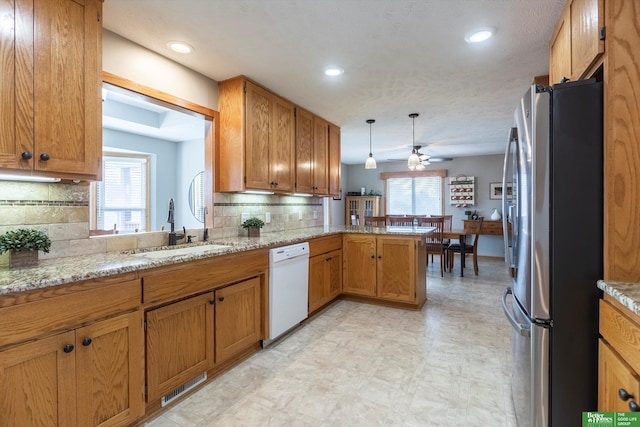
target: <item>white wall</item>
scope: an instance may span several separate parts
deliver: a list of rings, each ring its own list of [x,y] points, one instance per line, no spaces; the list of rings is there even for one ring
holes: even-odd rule
[[[428,170],[447,169],[447,177],[445,181],[445,214],[453,215],[453,228],[463,228],[462,220],[466,219],[464,214],[465,210],[476,210],[478,214],[488,219],[494,207],[501,211],[501,201],[489,199],[489,188],[491,182],[502,182],[503,155],[489,155],[457,158],[448,162],[426,166]],[[366,170],[363,165],[351,165],[347,167],[347,173],[343,175],[343,190],[345,194],[350,191],[360,191],[361,187],[365,187],[367,192],[371,190],[384,194],[383,182],[380,178],[380,173],[384,172],[407,171],[406,162],[385,162],[378,164],[376,170]],[[475,188],[476,204],[469,208],[458,208],[447,203],[447,197],[449,192],[448,177],[455,177],[460,174],[475,177]],[[484,235],[479,239],[479,255],[503,257],[504,253],[503,241],[501,236],[488,236]]]
[[[104,30],[102,45],[103,53],[102,62],[103,70],[135,82],[212,109],[218,110],[218,89],[217,82],[206,77],[169,59],[161,56],[114,33]]]

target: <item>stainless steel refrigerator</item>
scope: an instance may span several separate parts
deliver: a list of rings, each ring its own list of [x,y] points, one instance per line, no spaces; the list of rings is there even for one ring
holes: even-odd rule
[[[533,85],[523,97],[514,114],[515,126],[511,129],[505,156],[503,182],[503,221],[506,251],[513,284],[503,293],[503,310],[513,329],[513,360],[512,393],[518,427],[560,426],[581,426],[581,412],[597,410],[597,348],[599,291],[595,282],[602,278],[603,252],[603,170],[602,83],[593,79],[549,86]],[[507,233],[507,222],[511,223],[512,234]]]

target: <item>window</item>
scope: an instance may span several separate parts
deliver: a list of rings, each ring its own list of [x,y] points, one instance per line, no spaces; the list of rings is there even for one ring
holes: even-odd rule
[[[382,178],[385,182],[386,206],[386,211],[387,215],[442,215],[444,210],[443,207],[443,178],[444,174],[439,171],[427,171],[423,172],[407,172],[383,173]]]
[[[127,233],[148,231],[149,227],[148,213],[149,209],[149,193],[148,188],[149,176],[148,167],[149,159],[148,155],[111,153],[104,153],[103,162],[103,181],[94,183],[92,191],[95,202],[93,205],[95,209],[92,213],[91,228],[101,230],[115,229],[120,233]]]

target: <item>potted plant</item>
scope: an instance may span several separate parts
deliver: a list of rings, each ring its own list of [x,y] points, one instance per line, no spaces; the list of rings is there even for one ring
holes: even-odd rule
[[[262,220],[256,217],[252,217],[244,221],[241,225],[243,228],[247,229],[248,233],[248,237],[260,237],[260,229],[266,224]]]
[[[39,230],[27,228],[22,228],[9,231],[0,236],[0,253],[9,252],[9,267],[14,268],[27,267],[37,265],[38,261],[38,251],[42,251],[48,253],[51,245],[51,241],[47,234]]]

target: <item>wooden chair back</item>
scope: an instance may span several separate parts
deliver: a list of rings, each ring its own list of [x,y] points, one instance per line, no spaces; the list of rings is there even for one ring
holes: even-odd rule
[[[365,226],[384,227],[387,225],[385,217],[378,216],[376,217],[372,216],[370,217],[364,217],[364,224]]]
[[[443,242],[444,217],[440,216],[438,217],[422,217],[418,219],[418,225],[425,227],[433,227],[436,229],[426,237],[426,245],[427,259],[429,255],[440,255],[441,276],[443,276],[445,261],[444,257],[445,253]]]
[[[447,231],[451,231],[452,229],[452,219],[453,215],[431,215],[431,217],[444,217],[443,230]]]
[[[410,216],[390,215],[385,216],[387,220],[387,224],[391,226],[413,226],[414,224],[414,220],[415,216]]]

